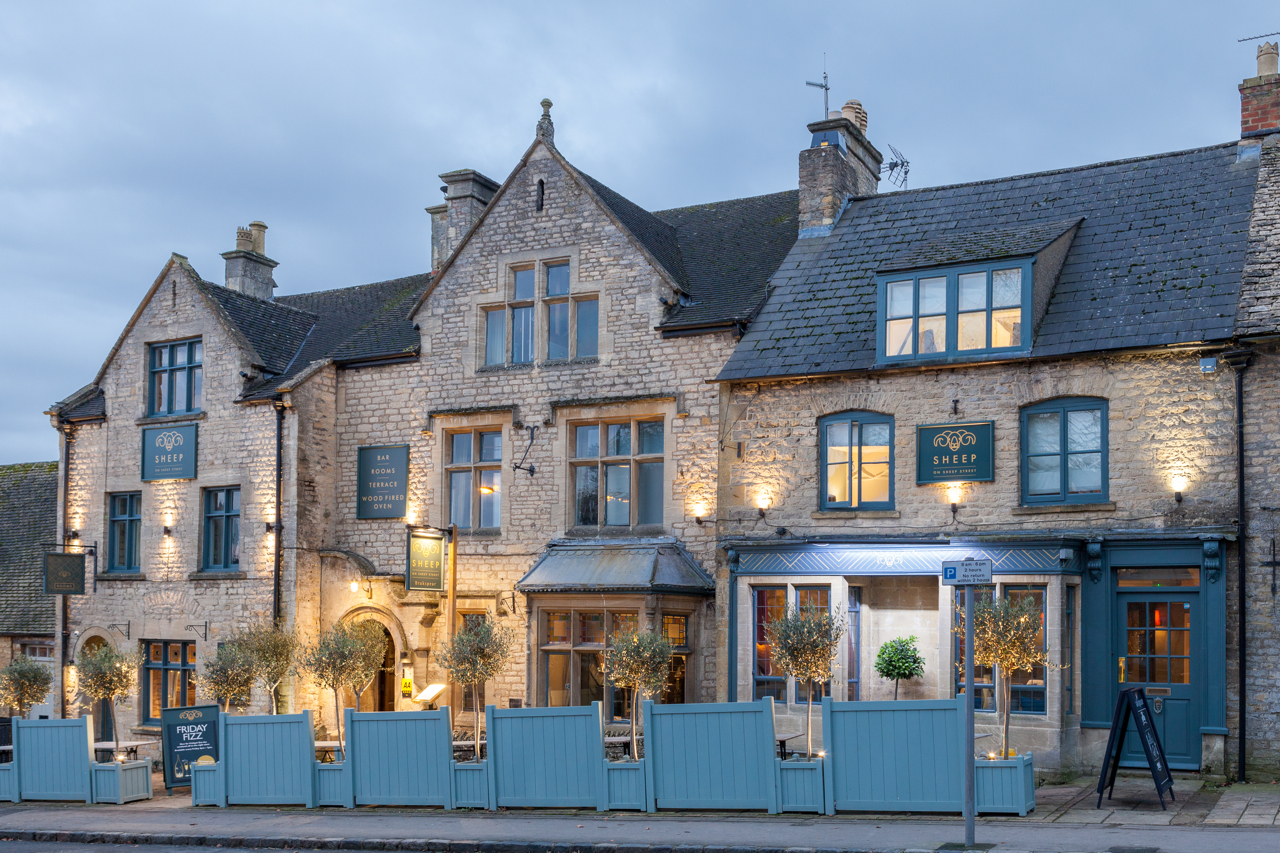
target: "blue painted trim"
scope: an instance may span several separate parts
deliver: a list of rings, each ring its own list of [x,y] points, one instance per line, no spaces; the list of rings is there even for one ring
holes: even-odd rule
[[[646,759],[644,763],[645,783],[645,811],[649,813],[656,813],[656,793],[654,773],[654,769],[656,762],[651,751],[649,737],[653,729],[653,705],[652,700],[647,699],[642,702],[644,750]]]
[[[762,728],[765,736],[759,746],[763,751],[763,759],[767,764],[774,756],[775,737],[774,716],[774,700],[770,697],[760,702],[763,719]],[[777,814],[780,810],[780,794],[778,790],[776,777],[772,774],[766,774],[769,791],[767,790],[768,814]]]
[[[497,739],[494,735],[496,731],[494,723],[494,716],[495,706],[490,704],[485,706],[486,734],[486,764],[493,772],[487,772],[488,798],[488,810],[497,810],[497,760],[495,756],[494,746]],[[477,734],[477,743],[479,739]],[[477,744],[477,753],[479,748]]]
[[[727,699],[731,702],[738,702],[737,689],[737,624],[738,620],[737,607],[737,583],[739,570],[735,552],[734,558],[729,560],[729,602],[728,609],[729,613],[728,626],[728,668],[729,678]]]
[[[830,745],[832,726],[832,697],[826,696],[822,698],[821,715],[824,737],[824,748],[822,760],[824,795],[824,815],[834,815],[835,811],[832,762],[834,758],[834,751]]]
[[[1062,544],[1004,546],[1000,545],[955,543],[940,545],[918,544],[900,544],[803,543],[794,545],[754,547],[741,545],[738,573],[745,575],[801,575],[805,574],[879,576],[940,576],[942,561],[973,558],[993,560],[993,574],[1076,574],[1080,572],[1079,562],[1074,556],[1065,567],[1058,561]]]
[[[1109,449],[1108,400],[1095,397],[1071,397],[1051,400],[1026,406],[1020,410],[1020,462],[1021,496],[1024,505],[1103,503],[1109,501]],[[1100,409],[1101,492],[1071,495],[1067,490],[1067,481],[1069,456],[1067,442],[1067,413],[1075,411],[1089,411]],[[1059,448],[1060,476],[1059,491],[1052,495],[1030,495],[1029,490],[1028,454],[1029,442],[1027,423],[1029,414],[1059,412]]]
[[[892,510],[895,504],[896,456],[894,416],[868,411],[857,410],[830,414],[819,419],[819,467],[817,481],[819,485],[819,509],[824,510],[858,509],[863,510]],[[826,438],[828,425],[843,423],[850,425],[852,446],[860,448],[863,427],[870,425],[889,425],[889,495],[887,501],[861,501],[861,455],[857,464],[850,458],[851,476],[851,501],[827,501],[829,491],[826,485],[828,448]]]

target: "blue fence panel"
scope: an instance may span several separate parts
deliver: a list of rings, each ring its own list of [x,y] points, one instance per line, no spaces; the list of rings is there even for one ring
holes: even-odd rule
[[[649,802],[652,808],[723,809],[763,809],[776,814],[777,806],[775,783],[773,711],[771,698],[756,702],[677,705],[654,705],[650,700],[644,703],[645,760]]]
[[[15,718],[13,733],[15,762],[18,774],[18,794],[22,800],[76,800],[92,803],[91,763],[93,742],[91,716],[73,719],[26,720]]]
[[[191,790],[193,806],[209,805],[223,807],[227,806],[223,768],[225,764],[220,761],[215,763],[205,764],[196,763],[191,765]]]
[[[359,713],[346,709],[348,761],[352,767],[355,805],[427,805],[450,806],[450,763],[452,759],[451,710],[446,706],[436,711]]]
[[[323,763],[319,761],[315,762],[316,793],[318,806],[340,806],[346,808],[355,808],[350,771],[351,764],[349,759],[342,762]]]
[[[0,764],[0,801],[19,802],[18,793],[16,765],[11,761]]]
[[[963,808],[963,697],[946,700],[854,702],[834,702],[828,697],[823,700],[823,715],[826,771],[829,782],[825,795],[828,814],[836,810],[961,812]]]
[[[606,798],[605,809],[628,809],[644,811],[647,807],[644,758],[637,762],[630,761],[604,762]]]
[[[232,804],[302,804],[312,808],[316,805],[314,764],[315,754],[311,714],[309,710],[299,714],[237,717],[220,714],[223,736],[221,742],[221,761],[224,765],[227,803]]]
[[[823,766],[821,761],[809,761],[785,760],[774,758],[777,771],[777,786],[779,801],[779,812],[805,812],[824,813],[825,807],[823,776]]]
[[[491,761],[486,760],[478,762],[463,762],[451,761],[452,784],[451,799],[453,808],[476,808],[487,809],[491,808],[489,777],[488,769]]]
[[[500,709],[490,706],[486,709],[490,768],[495,776],[496,807],[598,807],[604,778],[599,769],[603,760],[603,727],[599,702],[593,702],[590,707]]]

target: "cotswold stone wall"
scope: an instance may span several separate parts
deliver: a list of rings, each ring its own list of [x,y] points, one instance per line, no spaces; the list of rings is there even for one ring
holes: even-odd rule
[[[1261,158],[1249,234],[1249,257],[1243,274],[1240,300],[1237,316],[1237,334],[1241,336],[1274,334],[1280,327],[1280,179],[1280,134],[1273,134],[1261,140]]]

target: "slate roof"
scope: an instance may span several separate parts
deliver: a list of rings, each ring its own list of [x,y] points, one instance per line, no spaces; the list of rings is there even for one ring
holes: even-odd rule
[[[1031,255],[1041,250],[1079,222],[1080,217],[1006,228],[948,232],[939,238],[920,242],[881,265],[879,272],[900,271]]]
[[[748,319],[762,303],[768,280],[796,241],[798,230],[798,191],[792,191],[653,212],[646,211],[580,170],[578,174],[689,297],[670,310],[659,328],[668,329],[722,326]]]
[[[1083,219],[1073,240],[1031,350],[1032,358],[1228,339],[1232,336],[1256,176],[1257,161],[1236,162],[1236,142],[1206,148],[987,181],[882,194],[852,202],[829,236],[798,241],[770,282],[770,296],[718,377],[719,381],[846,372],[869,369],[875,364],[876,300],[874,271],[916,251],[939,257],[969,249],[947,237],[977,232],[1004,233],[997,245],[1029,246],[1068,220]]]
[[[40,462],[0,466],[0,634],[40,634],[52,636],[55,630],[55,597],[43,594],[43,554],[51,548],[46,545],[57,541],[58,462]]]
[[[714,583],[674,538],[651,540],[609,540],[605,541],[553,540],[544,554],[516,584],[516,589],[526,592],[679,592],[693,594],[712,594]]]

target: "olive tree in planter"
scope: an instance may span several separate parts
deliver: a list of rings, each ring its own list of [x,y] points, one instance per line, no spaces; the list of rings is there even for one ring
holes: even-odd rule
[[[1019,671],[1029,671],[1036,667],[1050,668],[1041,634],[1043,629],[1041,608],[1033,598],[1027,597],[1012,600],[1001,598],[992,600],[985,597],[977,602],[974,615],[974,663],[978,665],[997,668],[1000,678],[1000,701],[1002,716],[1002,758],[1009,755],[1009,730],[1010,722],[1012,674]]]
[[[664,687],[669,677],[673,648],[670,642],[664,637],[651,632],[628,631],[612,637],[612,647],[605,651],[606,672],[613,685],[631,690],[630,736],[631,757],[636,761],[639,757],[636,745],[636,719],[640,711],[640,695],[656,696]]]
[[[383,671],[387,644],[387,634],[380,624],[370,619],[352,624],[351,630],[356,640],[358,648],[356,669],[353,673],[352,687],[356,697],[355,708],[359,710],[363,693],[371,684],[374,678]]]
[[[93,699],[106,701],[112,717],[112,728],[116,747],[115,754],[119,761],[119,731],[115,707],[117,703],[132,694],[136,686],[142,661],[140,655],[133,653],[121,653],[108,643],[94,650],[81,653],[77,660],[79,686],[82,691]]]
[[[478,685],[492,679],[502,671],[509,657],[515,634],[512,629],[498,624],[491,617],[480,619],[469,619],[464,626],[439,653],[439,664],[450,674],[450,680],[472,689],[474,719],[475,761],[480,762],[480,710],[478,696]]]
[[[298,665],[323,688],[330,689],[333,694],[339,746],[345,758],[345,747],[343,739],[342,716],[339,694],[342,689],[353,685],[359,674],[361,663],[361,650],[358,636],[345,623],[336,623],[323,633],[313,642],[303,647],[298,656]]]
[[[278,713],[277,693],[280,683],[293,672],[299,643],[295,631],[282,625],[268,622],[251,627],[235,639],[248,652],[253,663],[254,678],[267,692],[270,697],[272,715]]]
[[[831,677],[833,661],[838,654],[840,642],[844,632],[844,620],[840,614],[814,608],[797,609],[790,606],[781,618],[767,622],[764,627],[766,638],[770,644],[771,660],[787,675],[802,681],[807,681],[809,686],[805,728],[806,738],[806,757],[812,757],[812,699],[817,682],[827,682]]]
[[[53,676],[49,667],[43,665],[24,654],[14,659],[9,665],[0,670],[0,705],[8,705],[16,708],[18,717],[24,717],[33,706],[44,701],[52,686]]]
[[[925,673],[924,658],[916,647],[917,638],[913,635],[905,638],[897,638],[882,645],[878,652],[873,668],[881,677],[894,680],[895,685],[894,700],[898,698],[899,680],[923,677]]]
[[[255,662],[249,651],[240,640],[234,638],[219,645],[214,655],[205,661],[204,671],[199,680],[201,689],[216,699],[224,712],[228,712],[231,703],[248,703],[252,686],[255,680]]]

